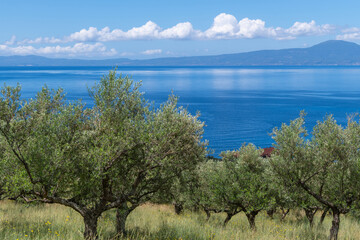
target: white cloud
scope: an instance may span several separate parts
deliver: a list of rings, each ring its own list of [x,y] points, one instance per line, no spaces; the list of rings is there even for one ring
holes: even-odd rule
[[[240,21],[239,22],[239,32],[236,34],[241,38],[272,38],[276,36],[276,31],[272,28],[267,28],[265,27],[265,23],[264,21],[259,19],[253,20],[246,18],[245,18]]]
[[[72,57],[87,56],[85,57],[98,56],[112,56],[117,54],[115,49],[106,50],[108,49],[101,43],[89,44],[81,43],[77,43],[72,46],[49,46],[36,48],[32,46],[26,45],[16,46],[16,47],[5,45],[0,45],[0,55],[38,55],[55,56]]]
[[[166,29],[162,31],[160,27],[155,23],[149,20],[147,23],[139,27],[135,27],[127,31],[126,32],[120,29],[115,29],[111,31],[109,27],[106,27],[98,31],[97,28],[91,27],[88,29],[82,29],[81,31],[74,33],[69,36],[64,38],[64,41],[67,42],[75,41],[82,42],[96,41],[103,42],[113,41],[130,40],[140,40],[163,39],[180,39],[189,37],[194,31],[190,23],[180,23],[175,26],[171,28]]]
[[[257,19],[253,20],[248,18],[244,18],[238,22],[234,16],[227,14],[223,13],[215,17],[212,27],[205,31],[205,37],[208,39],[238,39],[245,38],[249,39],[254,38],[272,38],[276,37],[276,31],[272,28],[265,28],[265,23],[262,19]]]
[[[79,42],[94,42],[99,41],[103,42],[117,40],[115,39],[119,39],[124,36],[124,32],[118,29],[112,30],[111,32],[109,27],[106,27],[100,30],[97,30],[99,29],[93,27],[89,27],[89,29],[83,29],[78,32],[76,32],[64,38],[65,43],[66,42],[74,42],[72,41]]]
[[[352,33],[339,35],[337,35],[336,39],[339,40],[360,40],[360,32],[356,32]]]
[[[111,31],[109,27],[106,27],[100,30],[94,27],[89,27],[89,29],[83,29],[78,32],[72,33],[71,35],[64,37],[63,42],[101,42],[116,41],[127,40],[150,39],[154,39],[159,38],[159,33],[161,29],[159,26],[151,21],[148,21],[147,23],[139,27],[135,27],[125,32],[120,29],[115,29]]]
[[[170,28],[164,30],[159,33],[160,38],[165,39],[189,39],[195,37],[201,32],[199,31],[194,30],[192,24],[189,22],[183,22],[185,23],[180,23]]]
[[[342,30],[343,34],[337,35],[336,39],[341,40],[360,40],[360,28],[352,27],[353,28],[349,28]]]
[[[158,25],[151,21],[148,21],[146,24],[140,27],[135,27],[126,32],[125,37],[126,35],[126,39],[155,39],[159,37],[159,33],[161,29]]]
[[[339,35],[336,36],[337,41],[338,40],[360,40],[360,32],[353,32],[355,33],[351,33]]]
[[[300,36],[304,36],[323,35],[329,33],[334,30],[334,27],[328,24],[321,25],[317,25],[315,21],[313,20],[310,22],[296,22],[289,28],[284,31],[286,35],[292,36],[295,37]]]
[[[212,27],[207,30],[204,32],[205,38],[212,39],[216,39],[231,38],[235,36],[235,35],[239,30],[239,28],[237,19],[233,16],[229,14],[222,13],[217,16],[214,19]]]
[[[16,37],[14,35],[13,38],[11,40],[4,43],[6,45],[15,45],[13,44],[20,45],[24,45],[31,44],[29,45],[38,44],[51,44],[62,43],[66,42],[64,40],[53,37],[39,37],[35,39],[25,39],[20,41],[16,41]]]
[[[84,29],[81,30],[72,34],[68,37],[65,39],[68,41],[77,41],[81,42],[88,41],[97,41],[98,37],[105,33],[109,32],[109,28],[105,28],[99,31],[96,29],[98,28],[90,27],[88,30]]]
[[[37,38],[33,40],[27,40],[27,39],[23,41],[20,41],[19,44],[35,44],[48,43],[53,44],[60,43],[64,42],[60,39],[58,39],[53,37],[49,38],[51,37],[41,37]]]
[[[162,50],[160,49],[151,49],[149,50],[148,50],[141,52],[142,54],[147,55],[161,54],[162,52]]]
[[[31,40],[27,39],[17,42],[18,45],[35,44],[55,44],[71,42],[104,42],[113,41],[136,40],[144,40],[175,39],[182,40],[186,39],[197,40],[236,39],[269,38],[281,40],[286,39],[293,39],[302,36],[312,36],[329,34],[335,30],[334,26],[327,24],[321,25],[317,25],[315,21],[305,22],[295,22],[290,28],[274,27],[266,27],[265,21],[258,19],[254,19],[244,18],[238,21],[235,16],[226,13],[222,13],[214,18],[212,26],[205,31],[195,30],[190,22],[183,22],[169,28],[163,29],[155,23],[150,21],[139,27],[134,27],[127,31],[116,29],[111,30],[109,27],[98,29],[94,27],[90,27],[71,34],[62,38],[48,37],[41,37]],[[11,39],[7,45],[16,43],[15,38]]]
[[[322,35],[327,34],[333,31],[335,28],[328,24],[322,25],[317,25],[314,20],[307,22],[295,22],[291,27],[286,29],[279,27],[265,27],[265,21],[259,19],[255,19],[244,18],[238,22],[234,16],[228,14],[222,13],[215,18],[212,27],[205,31],[204,36],[208,39],[240,39],[267,38],[271,38],[280,40],[287,39],[293,39],[300,36]]]

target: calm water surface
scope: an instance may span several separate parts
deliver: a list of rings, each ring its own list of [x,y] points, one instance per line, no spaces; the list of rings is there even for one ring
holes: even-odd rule
[[[172,89],[180,98],[179,103],[187,108],[191,113],[201,112],[201,119],[206,122],[205,135],[216,155],[225,150],[230,150],[239,148],[243,142],[251,142],[261,147],[271,146],[273,142],[269,134],[274,127],[279,127],[283,121],[287,123],[292,119],[296,118],[301,110],[305,110],[308,114],[306,119],[308,128],[312,128],[317,120],[322,120],[326,114],[332,113],[338,122],[345,125],[347,115],[360,111],[360,68],[352,67],[304,68],[299,67],[291,68],[174,68],[149,67],[127,67],[118,69],[119,73],[132,76],[135,81],[142,81],[145,96],[156,103],[165,102]],[[23,97],[34,97],[36,92],[45,84],[52,88],[63,87],[67,93],[68,99],[82,98],[88,105],[92,105],[87,94],[87,88],[91,86],[112,68],[101,67],[0,67],[0,84],[14,85],[21,83]]]

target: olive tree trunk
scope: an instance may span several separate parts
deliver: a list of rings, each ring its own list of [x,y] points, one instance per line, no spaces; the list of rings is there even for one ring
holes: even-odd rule
[[[97,226],[97,224],[99,216],[94,214],[91,212],[84,214],[83,217],[85,228],[83,235],[85,240],[93,240],[98,239]]]
[[[318,209],[316,208],[304,208],[305,213],[308,220],[311,228],[313,227],[313,223],[314,217]]]
[[[274,214],[276,211],[275,207],[274,209],[270,209],[266,211],[267,215],[272,219],[274,218]]]
[[[252,231],[256,231],[256,226],[255,221],[256,215],[257,215],[259,211],[252,211],[248,213],[246,213],[246,216],[248,220],[250,227],[250,228]]]
[[[329,239],[332,240],[337,240],[338,238],[338,234],[340,223],[340,212],[337,208],[333,208],[332,210],[333,214],[332,226],[330,230],[330,234]]]
[[[323,222],[329,210],[328,206],[327,208],[325,208],[321,216],[319,223],[321,225]]]
[[[117,236],[125,236],[127,235],[126,226],[126,222],[127,218],[129,215],[138,205],[133,205],[130,207],[128,206],[126,202],[124,203],[123,203],[121,207],[117,208],[116,221],[116,228]]]
[[[204,208],[204,212],[205,211],[207,218],[206,216],[206,221],[210,221],[209,220],[211,216],[211,214],[210,210],[209,210],[206,208]]]
[[[234,215],[232,212],[226,212],[227,214],[227,216],[223,223],[224,228],[231,219]]]
[[[116,231],[118,236],[123,235],[121,236],[126,236],[127,234],[125,226],[126,226],[126,220],[130,212],[128,209],[117,208],[116,219]]]
[[[285,209],[281,208],[282,216],[281,217],[281,221],[283,221],[287,215],[289,213],[290,209]]]
[[[176,203],[175,201],[174,206],[175,213],[178,215],[181,214],[183,210],[183,206],[182,203]]]

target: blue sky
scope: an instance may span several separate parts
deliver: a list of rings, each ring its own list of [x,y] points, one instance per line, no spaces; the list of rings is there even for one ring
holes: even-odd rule
[[[0,0],[0,55],[27,55],[32,54],[50,57],[83,58],[91,58],[95,59],[124,57],[133,59],[145,58],[202,55],[243,52],[264,49],[274,49],[310,46],[326,40],[339,39],[360,43],[360,1],[304,0],[300,1],[278,0],[237,1],[229,0],[216,1],[212,0],[153,1],[87,0],[64,0],[60,1],[38,0]]]

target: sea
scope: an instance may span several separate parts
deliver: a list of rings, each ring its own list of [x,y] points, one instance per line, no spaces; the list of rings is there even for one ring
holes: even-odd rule
[[[273,129],[298,117],[301,110],[306,111],[306,126],[310,134],[317,121],[321,121],[328,115],[332,114],[339,124],[346,126],[348,117],[360,111],[360,67],[349,67],[334,66],[330,67],[118,67],[117,72],[123,76],[130,76],[135,81],[141,81],[145,98],[159,106],[172,92],[179,97],[179,104],[185,107],[193,114],[200,113],[200,119],[205,122],[204,139],[208,140],[210,148],[216,158],[222,151],[239,149],[244,143],[252,143],[261,148],[269,147],[274,144],[271,134]],[[93,105],[88,95],[88,88],[90,88],[114,67],[28,67],[0,67],[0,84],[14,86],[18,84],[22,85],[22,98],[34,98],[36,94],[45,84],[51,88],[64,88],[69,101],[80,99],[89,106]]]

